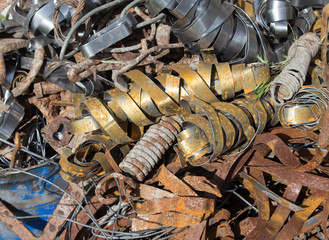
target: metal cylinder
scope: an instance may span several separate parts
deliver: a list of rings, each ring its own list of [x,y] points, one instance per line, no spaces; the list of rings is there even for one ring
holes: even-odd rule
[[[140,140],[128,154],[119,166],[123,172],[125,172],[129,174],[133,177],[141,181],[153,170],[156,165],[161,159],[165,152],[173,145],[176,140],[177,135],[181,130],[182,119],[178,116],[174,116],[170,117],[162,117],[159,123],[151,126]]]

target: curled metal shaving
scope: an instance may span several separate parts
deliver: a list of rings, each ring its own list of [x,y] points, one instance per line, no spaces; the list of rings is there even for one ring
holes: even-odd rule
[[[113,172],[112,166],[107,160],[105,155],[105,151],[113,147],[111,140],[107,136],[101,135],[91,135],[84,143],[80,145],[76,152],[73,154],[68,150],[63,149],[63,154],[60,159],[61,173],[63,179],[69,182],[79,182],[90,178],[98,174],[107,173]]]
[[[237,98],[230,103],[222,102],[216,102],[209,105],[202,101],[194,97],[187,97],[182,100],[186,109],[183,111],[185,112],[182,132],[177,135],[178,142],[175,146],[175,150],[178,154],[183,167],[188,163],[195,166],[199,166],[220,155],[226,152],[231,153],[238,153],[246,149],[253,140],[256,134],[262,132],[267,124],[271,121],[274,115],[274,111],[273,104],[268,96],[261,100],[255,100],[255,96],[251,95],[243,97]]]
[[[303,88],[296,93],[291,101],[289,101],[279,108],[279,115],[280,123],[285,127],[291,127],[314,131],[318,130],[322,127],[329,101],[329,92],[326,87],[321,87],[317,88],[308,86]]]
[[[169,21],[172,26],[173,33],[184,43],[187,48],[193,52],[198,53],[203,49],[213,47],[220,60],[224,62],[228,61],[231,63],[240,63],[244,62],[248,63],[256,61],[256,56],[260,53],[259,42],[262,39],[258,39],[257,34],[260,34],[252,23],[237,11],[235,6],[225,1],[222,4],[220,1],[212,0],[203,1],[199,0],[189,1],[191,0],[183,0],[179,2],[171,1],[161,5],[164,1],[149,1],[146,6],[154,13],[158,13],[167,10],[171,16]]]
[[[92,98],[84,99],[83,95],[76,102],[76,109],[84,108],[88,111],[95,121],[93,121],[89,118],[83,118],[81,114],[72,124],[74,133],[81,133],[93,131],[100,129],[110,136],[114,143],[119,144],[124,144],[138,140],[143,133],[141,129],[156,122],[158,117],[176,115],[180,113],[181,109],[180,102],[183,97],[189,95],[197,97],[208,103],[231,99],[238,93],[242,92],[249,93],[259,84],[266,81],[270,78],[269,66],[261,64],[253,64],[247,65],[243,64],[231,66],[227,63],[216,63],[200,62],[196,72],[186,65],[171,65],[152,81],[146,74],[138,70],[133,70],[124,74],[125,78],[130,81],[129,86],[129,91],[126,93],[114,88],[108,91],[105,99],[108,101],[106,106],[103,102],[96,98]],[[124,124],[129,119],[133,126],[130,129]]]
[[[274,52],[275,52],[278,59],[278,61],[284,61],[286,60],[286,56],[290,46],[298,39],[303,35],[310,31],[312,27],[316,20],[316,16],[315,13],[312,8],[305,8],[299,12],[297,18],[296,18],[294,23],[292,26],[292,30],[288,35],[288,40],[287,40],[283,42],[276,43],[274,46]]]
[[[269,33],[279,38],[286,37],[288,36],[289,24],[294,21],[297,16],[297,9],[294,8],[290,2],[286,0],[267,0],[262,3],[258,10],[257,15],[257,21],[259,25]]]

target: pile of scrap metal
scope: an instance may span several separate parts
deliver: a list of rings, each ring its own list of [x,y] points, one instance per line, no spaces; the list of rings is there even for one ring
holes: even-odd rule
[[[328,239],[329,199],[329,71],[328,63],[329,1],[323,0],[93,0],[19,0],[11,2],[1,0],[0,54],[0,239],[266,239]]]

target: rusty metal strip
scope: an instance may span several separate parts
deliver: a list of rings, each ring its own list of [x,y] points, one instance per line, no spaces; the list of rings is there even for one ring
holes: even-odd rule
[[[255,179],[244,172],[240,172],[239,176],[240,175],[243,178],[247,180],[252,184],[266,195],[271,199],[295,212],[302,211],[305,209],[301,207],[300,207],[293,203],[279,196],[261,184]]]
[[[151,200],[157,198],[172,198],[176,196],[175,194],[171,193],[168,191],[163,190],[159,188],[154,187],[149,185],[144,184],[140,184],[139,192],[139,196],[144,199],[149,200]]]
[[[216,110],[221,112],[225,115],[231,119],[235,119],[241,125],[243,134],[247,138],[247,142],[246,143],[241,145],[242,146],[237,146],[237,151],[244,149],[247,145],[251,142],[255,135],[255,129],[251,126],[250,121],[248,117],[243,111],[242,109],[232,104],[227,103],[223,102],[219,102],[217,103],[213,103],[212,105]],[[240,136],[242,133],[239,132]]]
[[[148,200],[140,204],[138,202],[135,206],[135,209],[138,214],[138,216],[148,214],[146,215],[153,214],[159,214],[167,212],[177,212],[185,214],[207,218],[213,212],[214,204],[214,199],[203,198],[195,197],[181,197],[177,197],[169,198],[157,198],[152,200]]]
[[[266,225],[262,225],[262,229],[258,229],[252,232],[248,235],[248,239],[262,239],[267,240],[274,239],[284,224],[288,217],[291,211],[291,210],[282,205],[278,205],[274,212],[268,221],[266,221]],[[296,201],[302,187],[302,186],[297,184],[291,183],[293,184],[288,184],[288,185],[283,195],[284,198],[291,201]],[[264,224],[264,222],[261,223]]]
[[[164,92],[150,79],[144,74],[141,72],[137,70],[133,70],[131,71],[124,74],[124,75],[131,79],[132,79],[143,89],[150,95],[157,105],[162,113],[165,114],[174,114],[179,112],[179,105],[176,103]]]
[[[89,132],[92,132],[97,130],[100,129],[100,126],[98,122],[91,116],[88,116],[81,119],[78,119],[71,122],[71,126],[74,134],[81,134]]]
[[[210,132],[211,134],[207,136],[210,142],[212,149],[211,154],[209,158],[209,160],[216,156],[218,156],[222,151],[224,147],[223,138],[223,132],[218,115],[217,115],[215,110],[211,106],[200,100],[194,97],[187,97],[182,101],[185,101],[198,107],[200,111],[202,111],[205,116],[207,116],[209,123],[210,128],[207,132],[211,131]],[[196,165],[200,165],[200,163],[196,162],[191,162],[191,160],[190,159],[191,164]]]
[[[210,195],[214,195],[214,198],[219,197],[219,198],[223,196],[222,195],[219,190],[217,186],[209,181],[206,177],[202,176],[188,176],[190,175],[183,177],[183,181],[187,183],[194,191],[200,191],[207,192],[207,195],[212,194]]]
[[[257,205],[258,219],[258,224],[264,222],[262,221],[267,221],[270,217],[270,204],[268,196],[249,181],[245,179],[242,179],[242,182],[245,188],[251,193],[252,197],[255,201],[256,207]],[[257,171],[258,175],[261,175],[262,173]],[[255,173],[252,174],[255,175]]]
[[[218,101],[218,98],[214,95],[206,84],[198,74],[187,66],[185,65],[175,65],[168,67],[168,69],[176,71],[184,81],[188,82],[187,83],[192,89],[195,95],[202,100],[209,103]]]
[[[305,207],[305,210],[298,212],[295,213],[285,226],[284,226],[275,239],[277,240],[282,239],[291,239],[296,236],[296,235],[302,227],[304,223],[320,204],[328,197],[328,193],[320,191],[317,191],[312,193],[312,195],[303,201],[302,205],[308,207]]]
[[[203,236],[206,230],[207,225],[207,221],[204,221],[197,225],[193,225],[189,227],[186,231],[188,232],[183,234],[185,235],[180,239],[186,240],[193,239],[193,238],[202,240],[204,239]]]
[[[285,206],[281,205],[277,207],[277,208],[271,217],[268,224],[268,228],[270,233],[270,236],[276,236],[276,235],[279,231],[288,217],[290,213],[290,212]],[[290,185],[289,183],[283,195],[283,199],[284,198],[291,201],[296,201],[300,191],[301,191],[302,186],[298,184],[291,183]]]
[[[132,122],[134,122],[136,125],[141,127],[153,124],[154,122],[149,119],[142,111],[134,101],[128,94],[123,92],[116,88],[112,89],[107,92],[113,97],[114,101],[118,103],[123,110]]]
[[[176,176],[169,171],[163,164],[159,169],[158,171],[152,179],[147,181],[146,184],[151,184],[155,182],[161,182],[165,187],[167,189],[176,194],[180,196],[197,196],[197,194],[189,187],[182,181]]]
[[[288,180],[290,182],[301,184],[312,189],[317,189],[323,191],[328,191],[327,186],[328,182],[329,182],[327,178],[313,174],[296,171],[296,167],[286,166],[281,164],[264,158],[261,153],[257,153],[253,155],[250,162],[250,166],[254,166],[258,169],[280,178]],[[259,145],[259,149],[265,148],[261,146],[263,145]],[[263,153],[266,155],[266,152]]]
[[[235,87],[233,77],[231,72],[230,65],[227,63],[217,63],[219,64],[215,64],[216,69],[218,73],[218,76],[221,88],[222,95],[221,95],[223,100],[226,100],[231,99],[234,97],[236,90],[235,92]]]

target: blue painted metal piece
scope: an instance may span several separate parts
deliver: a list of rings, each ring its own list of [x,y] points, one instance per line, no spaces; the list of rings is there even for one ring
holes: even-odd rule
[[[17,216],[42,215],[52,214],[64,192],[59,190],[50,184],[38,178],[21,173],[15,173],[8,175],[0,174],[0,199],[5,202],[6,206]],[[59,172],[61,167],[52,165],[46,163],[27,169],[26,171],[48,180],[62,189],[65,189],[68,184],[67,182],[63,180]],[[28,220],[22,220],[26,227],[36,236],[40,236],[50,217],[41,217]],[[0,239],[20,239],[0,221]]]

